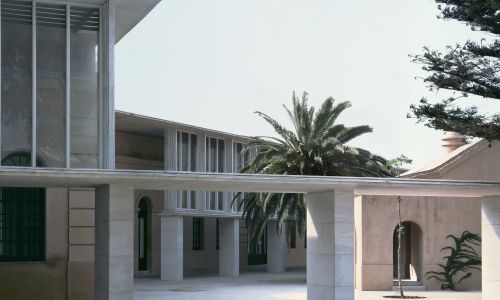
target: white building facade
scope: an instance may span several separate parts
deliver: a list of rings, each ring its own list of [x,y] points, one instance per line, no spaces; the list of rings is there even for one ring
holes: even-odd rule
[[[120,121],[115,122],[114,99],[114,45],[155,7],[159,0],[0,0],[0,92],[0,299],[133,299],[134,276],[156,275],[165,280],[180,280],[186,273],[211,272],[226,276],[237,276],[246,266],[243,226],[231,203],[233,192],[277,192],[308,193],[307,258],[308,300],[354,299],[354,194],[387,195],[453,196],[469,197],[482,202],[483,257],[488,269],[483,271],[483,299],[492,300],[500,293],[500,279],[494,274],[500,267],[499,253],[500,217],[500,183],[360,178],[245,175],[234,173],[246,160],[238,155],[238,149],[246,138],[179,124],[119,113]],[[302,259],[299,253],[285,255],[287,246],[282,234],[279,239],[268,231],[266,243],[268,271],[280,271]],[[305,250],[296,242],[297,253]]]

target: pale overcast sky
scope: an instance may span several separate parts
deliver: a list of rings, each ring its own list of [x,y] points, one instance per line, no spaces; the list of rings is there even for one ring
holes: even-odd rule
[[[288,124],[282,104],[290,105],[292,91],[310,93],[310,105],[318,105],[330,95],[339,101],[350,100],[353,106],[344,113],[339,121],[349,126],[366,124],[374,127],[374,132],[358,138],[353,144],[389,158],[404,154],[413,159],[416,166],[442,154],[440,139],[442,133],[427,128],[406,117],[410,103],[416,103],[425,94],[436,100],[439,95],[429,93],[422,81],[414,78],[423,74],[419,66],[411,63],[408,54],[420,53],[424,44],[441,50],[444,46],[471,39],[478,40],[484,35],[472,32],[461,23],[435,19],[438,11],[433,0],[360,0],[356,1],[316,0],[164,0],[116,46],[116,107],[121,110],[244,135],[271,135],[273,130],[252,112],[260,110]],[[500,105],[481,99],[478,103],[485,111],[500,111]]]

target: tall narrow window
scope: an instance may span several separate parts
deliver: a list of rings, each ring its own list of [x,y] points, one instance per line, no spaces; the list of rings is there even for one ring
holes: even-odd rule
[[[238,173],[239,172],[245,167],[249,164],[250,156],[250,152],[248,151],[243,152],[244,148],[244,144],[239,142],[234,142],[233,145],[233,168],[234,172]],[[236,197],[234,202],[233,205],[233,211],[237,211],[245,194],[243,193],[235,193],[233,197]]]
[[[204,248],[204,219],[200,217],[193,217],[193,230],[192,235],[193,233],[192,248],[194,250],[203,250]]]
[[[192,134],[184,132],[178,131],[177,134],[177,169],[180,171],[196,171],[197,165],[197,158],[198,140],[196,134]],[[179,191],[178,194],[179,195],[177,207],[187,209],[196,209],[196,191]]]
[[[225,168],[225,141],[222,139],[207,137],[206,140],[206,171],[216,173],[223,173]],[[212,191],[207,193],[206,200],[206,208],[209,210],[224,210],[224,192],[219,192]]]
[[[32,1],[2,0],[1,5],[1,117],[1,159],[3,165],[17,164],[10,159],[6,159],[13,153],[22,154],[27,160],[28,166],[31,165],[32,131],[32,72],[33,68],[32,51]]]
[[[66,111],[66,6],[41,3],[37,3],[36,10],[36,75],[36,114],[36,152],[42,163],[39,167],[45,166],[52,167],[64,167],[66,161],[65,157],[66,141],[65,135]]]
[[[70,70],[71,78],[70,82],[71,90],[71,127],[70,132],[71,168],[98,168],[99,138],[99,9],[85,7],[71,6],[70,9],[71,30],[70,35]]]

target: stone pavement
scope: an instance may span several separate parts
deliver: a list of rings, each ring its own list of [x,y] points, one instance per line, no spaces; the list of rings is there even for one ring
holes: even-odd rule
[[[135,284],[134,299],[139,300],[261,300],[306,300],[306,275],[304,270],[295,270],[284,273],[276,273],[256,272],[242,273],[240,277],[233,278],[213,276],[205,277],[189,277],[180,282],[170,281],[162,281],[157,278],[135,278]],[[429,300],[481,300],[481,292],[454,292],[427,291],[423,292],[407,292],[408,295],[424,296]],[[382,300],[384,295],[397,295],[391,291],[377,291],[375,292],[356,292],[356,300]]]

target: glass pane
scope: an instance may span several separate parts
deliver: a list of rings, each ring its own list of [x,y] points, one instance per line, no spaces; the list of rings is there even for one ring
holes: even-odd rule
[[[1,53],[1,131],[2,147],[1,156],[3,165],[22,165],[26,166],[31,164],[32,114],[32,8],[31,1],[1,1],[1,42],[2,46]]]
[[[188,202],[188,192],[186,191],[182,191],[182,208],[188,208],[187,204]]]
[[[86,8],[71,6],[70,10],[71,18],[70,49],[71,47],[71,168],[98,168],[98,163],[99,137],[98,133],[99,129],[99,63],[98,59],[99,35],[99,10],[94,8]]]
[[[205,171],[208,172],[209,172],[210,168],[209,157],[210,159],[209,152],[210,154],[209,143],[209,139],[207,136],[205,143]]]
[[[216,192],[210,192],[210,208],[208,209],[212,210],[216,210]]]
[[[181,165],[182,171],[189,171],[189,134],[185,133],[182,133],[182,161]]]
[[[181,136],[181,132],[177,132],[177,144],[176,142],[177,148],[177,169],[175,170],[181,170],[182,158],[182,151]]]
[[[217,140],[214,138],[210,138],[210,172],[217,172]]]
[[[197,136],[193,134],[191,134],[191,145],[190,161],[191,165],[190,167],[190,171],[196,171],[197,169]]]
[[[36,141],[37,167],[65,167],[65,148],[66,82],[66,8],[64,5],[41,4],[37,4],[37,50],[36,54],[37,60],[37,98],[36,96],[37,107],[36,131],[37,137]]]
[[[196,209],[196,193],[195,191],[191,191],[190,194],[191,209]]]
[[[225,163],[224,159],[225,155],[224,156],[225,150],[224,145],[224,140],[218,139],[218,157],[217,162],[218,160],[218,165],[217,172],[221,172],[220,173],[224,172],[224,167]]]
[[[217,193],[218,195],[218,200],[217,209],[220,210],[224,210],[224,204],[223,206],[224,201],[223,192],[219,192]]]

